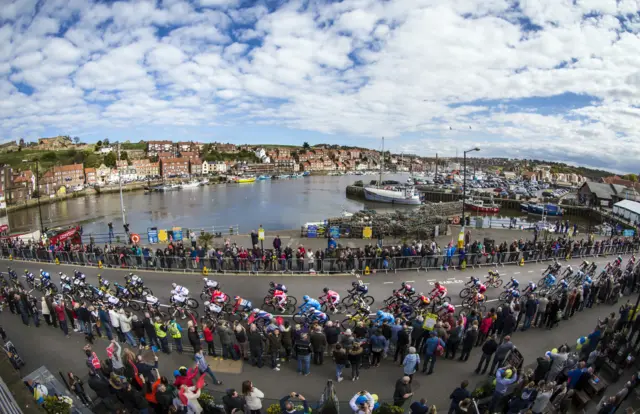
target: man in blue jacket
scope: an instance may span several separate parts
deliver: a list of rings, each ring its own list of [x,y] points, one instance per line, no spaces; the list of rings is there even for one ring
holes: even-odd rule
[[[518,378],[517,372],[508,365],[504,368],[498,369],[496,373],[496,385],[490,405],[489,412],[493,413],[496,407],[502,400],[508,389],[510,385],[516,382]]]
[[[424,347],[425,353],[425,359],[423,369],[422,371],[423,373],[427,372],[427,364],[430,362],[429,370],[427,374],[428,375],[432,374],[434,367],[436,359],[436,351],[439,344],[443,348],[445,347],[445,343],[441,339],[437,337],[435,331],[431,331],[429,339],[425,343]]]

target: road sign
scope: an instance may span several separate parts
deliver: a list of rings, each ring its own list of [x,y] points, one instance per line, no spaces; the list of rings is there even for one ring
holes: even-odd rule
[[[258,231],[258,238],[260,241],[264,241],[265,239],[265,232],[263,228],[260,228]]]
[[[633,230],[624,230],[623,232],[623,236],[626,237],[633,237],[635,233],[635,231]]]

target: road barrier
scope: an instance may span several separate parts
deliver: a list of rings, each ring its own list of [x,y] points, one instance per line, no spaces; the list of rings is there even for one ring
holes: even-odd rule
[[[227,255],[208,257],[185,257],[153,255],[146,256],[121,253],[98,254],[76,251],[51,251],[36,247],[11,248],[5,246],[0,248],[0,258],[10,260],[18,260],[104,268],[143,269],[157,271],[238,274],[330,274],[365,273],[368,268],[371,274],[404,271],[464,270],[470,268],[493,267],[556,260],[563,261],[572,258],[584,258],[636,253],[639,249],[638,243],[616,244],[604,244],[597,247],[573,247],[539,250],[443,255],[407,256],[346,257],[315,259],[293,257],[286,259],[276,258],[264,260]]]

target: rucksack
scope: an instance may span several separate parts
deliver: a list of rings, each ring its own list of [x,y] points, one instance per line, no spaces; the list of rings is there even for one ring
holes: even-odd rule
[[[440,356],[444,355],[445,351],[444,347],[439,343],[438,344],[436,348],[435,353],[436,356]]]

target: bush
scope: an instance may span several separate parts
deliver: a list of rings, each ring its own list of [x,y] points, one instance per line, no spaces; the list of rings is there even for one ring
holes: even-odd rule
[[[282,412],[279,404],[271,404],[267,409],[267,414],[282,414]]]
[[[71,412],[71,408],[72,404],[68,402],[71,400],[67,397],[59,398],[56,396],[44,396],[44,402],[43,407],[45,411],[50,414],[67,414]]]
[[[382,403],[377,411],[377,413],[382,414],[403,414],[405,410],[403,408],[387,403]]]

